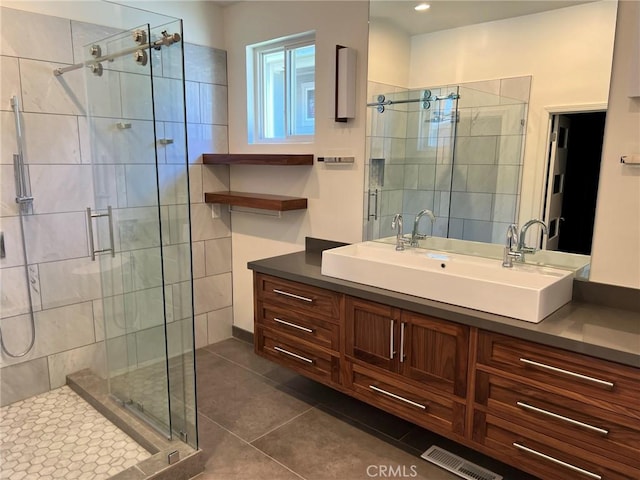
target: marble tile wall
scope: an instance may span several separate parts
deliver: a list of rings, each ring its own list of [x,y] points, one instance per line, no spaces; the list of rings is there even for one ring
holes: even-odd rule
[[[470,240],[497,243],[503,243],[507,226],[515,221],[519,202],[522,160],[525,137],[531,77],[525,76],[462,84],[460,88],[459,119],[457,127],[451,201],[451,224],[455,228],[450,236]]]
[[[452,101],[434,101],[426,111],[419,103],[388,106],[382,114],[370,107],[367,112],[368,129],[366,174],[370,191],[378,187],[383,193],[378,199],[378,220],[364,218],[363,238],[376,238],[394,235],[390,227],[393,213],[403,212],[405,233],[410,233],[416,213],[425,208],[432,210],[436,218],[434,225],[427,221],[419,227],[422,233],[483,242],[502,242],[507,226],[515,220],[519,198],[523,146],[531,77],[517,77],[441,87],[431,89],[431,94],[444,96],[459,90],[458,118],[452,116],[454,106]],[[381,93],[392,99],[421,97],[423,90],[409,91],[388,85],[369,82],[370,103]],[[384,185],[378,185],[372,161],[376,158],[384,158]],[[375,200],[366,190],[364,200],[374,209]]]
[[[105,338],[121,344],[121,360],[132,352],[124,334],[138,328],[133,340],[135,360],[148,361],[157,353],[145,339],[156,338],[165,298],[168,320],[176,324],[170,337],[172,353],[192,347],[191,335],[185,333],[192,311],[189,278],[193,267],[197,347],[231,337],[232,320],[230,218],[225,211],[214,219],[211,208],[202,201],[204,191],[229,188],[229,168],[202,165],[201,153],[228,153],[226,52],[185,43],[186,105],[180,92],[181,60],[176,49],[152,53],[153,67],[164,77],[154,82],[158,110],[155,125],[150,114],[150,96],[141,99],[136,87],[150,88],[147,76],[136,74],[136,66],[117,61],[100,77],[88,76],[86,85],[81,70],[54,77],[51,69],[83,60],[83,45],[116,33],[112,28],[1,7],[0,172],[0,231],[4,231],[7,257],[0,259],[0,322],[5,343],[13,352],[24,350],[30,337],[27,288],[31,289],[35,312],[36,340],[33,350],[21,359],[0,355],[1,405],[64,385],[66,375],[87,367],[104,376],[107,370]],[[16,94],[21,103],[26,157],[34,198],[34,215],[24,218],[29,280],[25,274],[19,218],[16,210],[12,156],[16,151],[15,126],[9,98]],[[90,261],[85,207],[101,208],[107,205],[114,207],[116,257],[100,257],[100,263]],[[158,139],[172,139],[174,143],[158,144],[157,157],[160,187],[163,254],[161,258],[157,208],[154,129]],[[187,115],[189,182],[185,168],[185,128],[180,119]],[[99,244],[105,245],[107,229],[105,224],[94,223]],[[189,236],[187,202],[191,203],[192,230]],[[132,128],[118,129],[117,122],[130,122]],[[166,283],[162,289],[162,257]],[[193,266],[189,261],[189,245],[193,251]],[[116,48],[120,44],[112,41],[107,48]],[[88,122],[87,113],[97,115]]]

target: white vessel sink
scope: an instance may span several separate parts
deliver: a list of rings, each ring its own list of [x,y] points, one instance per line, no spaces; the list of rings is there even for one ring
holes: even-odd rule
[[[321,273],[325,275],[433,300],[537,323],[571,300],[573,275],[570,271],[534,265],[514,263],[513,268],[504,268],[500,260],[451,253],[409,248],[403,251],[396,251],[395,246],[378,242],[365,242],[323,251]]]

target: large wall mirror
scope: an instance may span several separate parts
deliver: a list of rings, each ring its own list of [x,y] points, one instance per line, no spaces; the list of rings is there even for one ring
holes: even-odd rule
[[[428,8],[415,9],[422,2],[371,0],[367,100],[367,156],[364,229],[366,239],[392,241],[391,221],[395,213],[403,213],[405,234],[410,235],[418,218],[417,231],[429,237],[419,246],[464,251],[493,256],[501,256],[508,226],[540,218],[547,226],[547,235],[536,225],[528,229],[526,243],[541,250],[529,258],[532,262],[576,266],[583,277],[588,275],[602,146],[611,71],[617,1],[431,1]]]

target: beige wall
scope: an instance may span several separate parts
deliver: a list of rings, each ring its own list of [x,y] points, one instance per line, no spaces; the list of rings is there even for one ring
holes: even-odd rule
[[[362,218],[365,136],[365,108],[368,2],[270,2],[239,2],[224,9],[225,43],[228,55],[230,153],[258,152],[263,153],[312,153],[316,156],[335,155],[355,155],[355,164],[332,167],[317,163],[310,167],[271,167],[239,166],[231,167],[231,186],[234,190],[308,197],[308,211],[286,213],[280,218],[238,213],[232,214],[234,298],[234,324],[246,330],[253,331],[252,276],[246,265],[248,261],[303,249],[305,235],[351,242],[361,241],[362,235]],[[316,31],[316,130],[314,143],[293,145],[249,145],[247,141],[247,121],[245,55],[246,46],[254,43],[310,30]],[[354,48],[357,53],[357,117],[347,123],[337,123],[333,120],[335,57],[335,44]]]
[[[639,71],[632,75],[632,67],[638,69],[638,57],[640,53],[640,1],[622,1],[619,7],[608,114],[607,118],[595,224],[592,265],[590,280],[603,283],[640,288],[640,166],[625,166],[620,163],[620,156],[630,154],[640,154],[640,97],[629,98],[630,91],[638,92]],[[631,85],[632,77],[636,83]]]

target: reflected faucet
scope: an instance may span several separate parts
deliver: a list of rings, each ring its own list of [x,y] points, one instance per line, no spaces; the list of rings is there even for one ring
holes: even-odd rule
[[[508,226],[506,234],[506,241],[504,249],[503,260],[502,267],[509,268],[513,267],[513,258],[520,262],[525,262],[525,253],[535,253],[538,249],[535,247],[527,247],[525,237],[527,232],[530,227],[536,224],[540,225],[544,234],[548,236],[548,229],[545,223],[538,219],[532,219],[525,223],[519,232],[516,224],[512,224]]]
[[[427,234],[418,234],[418,229],[419,223],[421,219],[424,215],[427,215],[431,221],[432,227],[435,222],[435,217],[431,210],[425,209],[418,213],[415,219],[411,236],[410,246],[415,247],[419,247],[419,240],[427,238]]]
[[[533,219],[526,222],[521,228],[518,243],[518,251],[521,255],[520,261],[524,261],[524,253],[535,253],[538,249],[535,247],[527,247],[525,241],[526,243],[526,233],[530,227],[536,224],[540,224],[543,234],[548,235],[548,229],[545,223],[538,219]]]
[[[516,224],[510,224],[507,229],[506,236],[506,241],[504,249],[503,260],[502,266],[506,268],[513,268],[513,259],[519,260],[524,256],[518,249],[519,239],[518,228]]]
[[[403,236],[403,218],[400,213],[396,213],[392,219],[391,228],[393,229],[397,229],[396,241],[396,245],[395,250],[397,251],[401,251],[405,250],[405,246],[404,246],[407,241]]]

